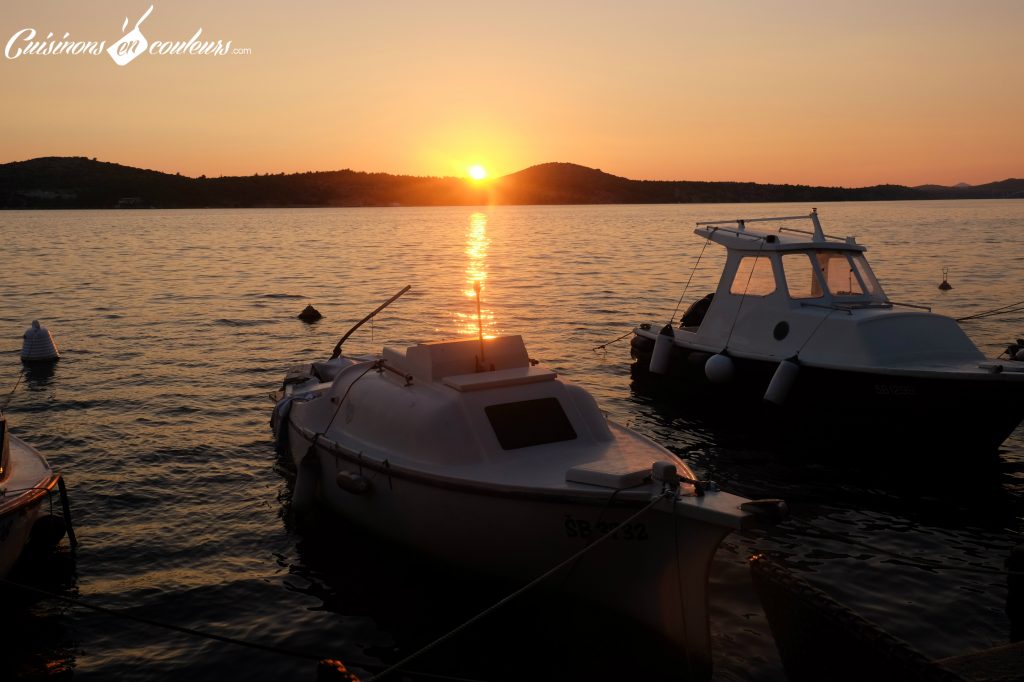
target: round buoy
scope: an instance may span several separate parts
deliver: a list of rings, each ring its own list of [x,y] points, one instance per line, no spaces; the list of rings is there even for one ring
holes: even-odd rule
[[[34,320],[31,327],[24,333],[21,357],[24,362],[52,362],[59,359],[60,355],[53,337],[46,327],[41,326],[38,320]]]
[[[303,310],[297,317],[302,320],[308,323],[319,321],[324,316],[310,304],[306,306]]]
[[[675,337],[671,324],[666,324],[658,334],[649,364],[649,371],[658,374],[664,374],[668,372]]]
[[[729,382],[733,378],[735,371],[735,367],[732,359],[723,354],[719,353],[710,357],[705,364],[704,369],[706,377],[713,383],[723,384]]]
[[[781,361],[774,374],[764,395],[764,400],[781,406],[786,400],[797,378],[800,369],[795,359]]]

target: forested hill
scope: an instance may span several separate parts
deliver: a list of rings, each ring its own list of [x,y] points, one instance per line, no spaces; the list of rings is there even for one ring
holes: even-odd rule
[[[320,206],[411,206],[513,204],[741,203],[747,202],[836,201],[995,198],[1024,198],[1024,179],[1010,179],[977,186],[920,186],[883,185],[855,188],[760,184],[748,182],[657,181],[632,180],[571,163],[546,163],[482,183],[460,178],[416,177],[347,170],[236,177],[194,178],[76,157],[47,157],[0,165],[0,208],[13,209],[81,208],[197,208]]]

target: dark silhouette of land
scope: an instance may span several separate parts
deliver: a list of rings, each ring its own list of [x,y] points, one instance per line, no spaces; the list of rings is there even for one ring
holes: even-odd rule
[[[1009,198],[1024,198],[1024,179],[1011,179],[975,186],[919,186],[882,185],[856,188],[761,184],[749,182],[645,181],[627,179],[571,163],[546,163],[484,182],[448,177],[420,177],[360,172],[349,170],[237,177],[195,178],[130,167],[81,157],[47,157],[0,165],[0,208],[9,209],[300,207],[352,206],[414,206],[520,204],[720,203]]]

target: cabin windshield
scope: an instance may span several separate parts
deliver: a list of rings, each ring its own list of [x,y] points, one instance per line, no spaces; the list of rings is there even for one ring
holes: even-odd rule
[[[798,299],[821,298],[826,292],[837,298],[849,297],[878,299],[885,300],[881,287],[862,253],[837,250],[817,250],[811,253],[797,252],[783,254],[781,261],[787,289],[791,298]]]

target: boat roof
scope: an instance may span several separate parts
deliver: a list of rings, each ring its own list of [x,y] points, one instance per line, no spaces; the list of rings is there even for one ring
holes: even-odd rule
[[[842,250],[862,252],[866,251],[866,247],[857,243],[853,236],[841,237],[825,234],[822,229],[815,208],[809,215],[797,216],[767,217],[698,222],[695,234],[733,250],[772,251]],[[780,225],[772,229],[771,223],[782,223],[799,220],[810,220],[813,230],[807,230]],[[751,223],[766,223],[763,229],[752,229],[747,226]]]

